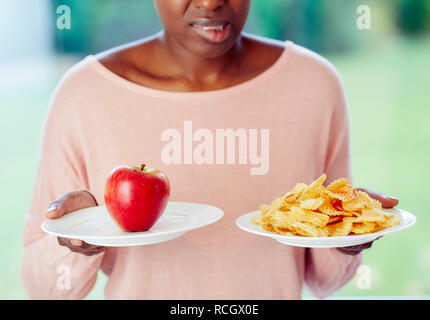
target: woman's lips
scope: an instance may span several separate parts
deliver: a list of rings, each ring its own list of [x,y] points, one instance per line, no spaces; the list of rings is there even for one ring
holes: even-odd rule
[[[215,43],[221,43],[228,39],[231,31],[231,23],[216,24],[212,24],[208,23],[206,24],[191,24],[192,29],[198,34],[205,39],[210,42]]]

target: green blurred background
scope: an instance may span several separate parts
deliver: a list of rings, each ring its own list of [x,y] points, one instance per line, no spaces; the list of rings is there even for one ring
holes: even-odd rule
[[[254,0],[246,31],[260,35],[283,40],[288,39],[318,52],[333,62],[343,77],[351,114],[353,169],[355,184],[399,196],[400,207],[415,213],[419,221],[413,228],[378,240],[364,255],[362,272],[370,272],[370,286],[362,285],[360,273],[345,287],[336,293],[335,297],[375,297],[386,296],[430,297],[430,236],[427,231],[430,225],[428,187],[430,180],[430,101],[430,0]],[[21,232],[32,194],[40,143],[40,135],[50,96],[59,78],[70,66],[83,57],[117,45],[144,37],[160,30],[161,26],[151,0],[73,0],[10,0],[0,2],[0,123],[1,149],[0,166],[1,174],[0,195],[0,299],[26,299],[27,295],[21,283],[20,270],[22,255]],[[71,29],[59,30],[56,26],[57,15],[56,10],[59,5],[68,5],[71,10]],[[360,16],[356,9],[361,5],[367,5],[371,11],[371,30],[360,30],[355,23]],[[102,299],[106,278],[101,272],[96,286],[88,299]]]

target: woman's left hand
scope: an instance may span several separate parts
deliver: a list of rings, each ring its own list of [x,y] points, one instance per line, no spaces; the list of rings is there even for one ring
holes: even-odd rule
[[[373,198],[381,202],[383,208],[391,208],[395,207],[398,203],[398,199],[380,193],[365,189],[361,188],[357,188],[356,190],[363,191],[367,193]],[[365,249],[367,249],[371,247],[373,243],[373,241],[371,242],[365,243],[360,245],[347,247],[343,247],[337,248],[339,251],[345,254],[352,255],[356,255],[358,254]]]

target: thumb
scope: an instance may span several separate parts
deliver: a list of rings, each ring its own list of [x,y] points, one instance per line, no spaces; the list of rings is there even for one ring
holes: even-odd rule
[[[51,203],[45,215],[49,219],[55,219],[60,217],[70,212],[83,208],[82,201],[81,201],[85,195],[83,191],[75,191],[69,192],[64,194]]]

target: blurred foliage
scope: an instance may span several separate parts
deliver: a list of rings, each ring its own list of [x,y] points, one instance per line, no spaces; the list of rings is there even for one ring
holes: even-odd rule
[[[403,0],[398,2],[397,7],[397,22],[399,29],[403,32],[407,34],[417,34],[422,33],[430,28],[430,0]]]
[[[348,49],[353,46],[355,38],[350,36],[355,26],[355,7],[357,1],[331,0],[330,2],[322,0],[254,0],[246,30],[271,38],[284,40],[288,39],[318,51],[335,51]],[[132,0],[93,0],[89,1],[69,0],[51,0],[54,8],[60,5],[67,5],[71,8],[72,26],[71,30],[54,30],[55,47],[61,52],[72,52],[84,54],[92,53],[107,49],[113,46],[135,40],[152,34],[162,29],[162,25],[158,18],[152,1]],[[53,18],[57,19],[58,15],[56,13]],[[339,25],[350,26],[340,28]]]
[[[162,26],[158,18],[152,1],[146,0],[91,0],[87,1],[77,0],[52,0],[53,9],[61,5],[69,5],[71,13],[72,26],[70,30],[60,30],[54,27],[54,34],[55,48],[60,52],[68,52],[84,54],[94,53],[100,51],[128,42],[142,38],[150,35],[161,30]],[[56,20],[58,16],[55,9],[51,11],[56,14],[52,17]]]
[[[343,51],[352,47],[356,44],[357,38],[353,36],[355,27],[355,10],[358,5],[356,1],[332,0],[328,1],[320,0],[276,0],[264,1],[258,0],[253,2],[253,10],[250,18],[256,20],[259,24],[262,35],[272,38],[285,40],[288,39],[309,48],[320,52]]]
[[[421,33],[430,27],[430,0],[378,0],[378,3],[368,0],[253,0],[249,19],[245,31],[280,40],[290,40],[321,53],[344,52],[358,47],[364,34],[356,28],[357,15],[356,10],[362,3],[370,6],[373,14],[379,15],[381,8],[384,14],[392,13],[400,30],[407,35]],[[81,54],[95,53],[112,47],[148,36],[161,30],[162,26],[151,0],[92,0],[88,1],[76,0],[51,0],[54,8],[60,5],[67,5],[71,8],[72,26],[71,30],[59,30],[54,28],[55,48],[61,52],[73,52]],[[56,13],[52,18],[57,19]]]

